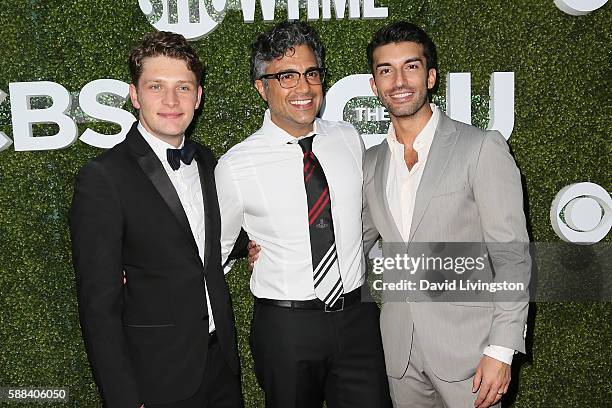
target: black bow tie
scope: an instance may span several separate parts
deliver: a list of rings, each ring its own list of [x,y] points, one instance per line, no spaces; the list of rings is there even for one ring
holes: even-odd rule
[[[181,160],[185,164],[189,165],[192,161],[196,153],[196,149],[195,145],[186,143],[181,149],[175,149],[167,148],[167,159],[171,167],[175,171],[179,169]]]

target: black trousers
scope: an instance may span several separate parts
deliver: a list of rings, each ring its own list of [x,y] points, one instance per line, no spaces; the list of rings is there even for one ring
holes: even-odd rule
[[[323,311],[292,309],[255,303],[250,339],[257,379],[265,394],[266,408],[321,408],[324,400],[329,408],[390,408],[391,404],[379,326],[379,309],[375,303],[360,303],[347,308],[342,311],[327,313]]]
[[[193,396],[185,400],[170,403],[160,404],[145,404],[145,408],[244,408],[240,379],[240,376],[233,373],[227,364],[224,358],[221,350],[219,344],[214,344],[209,348],[206,360],[206,366],[201,385]]]

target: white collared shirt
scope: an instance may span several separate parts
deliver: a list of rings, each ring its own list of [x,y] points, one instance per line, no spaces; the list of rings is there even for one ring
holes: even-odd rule
[[[308,210],[303,171],[303,153],[295,138],[274,124],[266,110],[262,127],[247,139],[231,148],[219,161],[215,173],[222,223],[221,241],[223,262],[226,261],[242,226],[251,238],[262,247],[251,277],[250,288],[255,297],[285,300],[306,300],[315,298],[308,218]],[[352,126],[343,122],[332,122],[316,119],[310,135],[314,134],[313,151],[321,164],[329,185],[339,267],[345,294],[361,286],[365,278],[365,264],[362,247],[362,225],[361,221],[363,176],[362,167],[364,148],[360,136]]]
[[[393,125],[390,124],[387,136],[387,140],[391,154],[386,190],[387,198],[391,212],[404,241],[408,242],[414,209],[416,194],[421,180],[440,115],[438,107],[431,103],[433,113],[426,125],[417,136],[412,146],[417,152],[418,160],[409,171],[404,158],[404,145],[398,142]]]
[[[205,236],[205,223],[203,198],[198,169],[195,159],[188,165],[181,162],[179,167],[176,171],[171,168],[167,158],[167,148],[175,149],[175,147],[158,138],[153,136],[139,123],[138,129],[143,137],[150,146],[160,161],[175,189],[186,215],[194,238],[196,242],[200,259],[204,262]],[[215,331],[215,327],[210,300],[205,281],[205,285],[209,322],[209,332]],[[179,147],[182,148],[184,144],[184,136]]]
[[[440,113],[439,109],[435,104],[430,104],[433,113],[428,122],[417,136],[412,147],[417,151],[418,161],[409,171],[404,158],[404,145],[398,142],[392,123],[390,124],[387,136],[387,140],[391,153],[386,192],[390,210],[404,241],[409,241],[411,227],[417,193],[430,150],[439,121]],[[502,346],[490,345],[484,348],[483,354],[508,364],[512,364],[514,350]]]

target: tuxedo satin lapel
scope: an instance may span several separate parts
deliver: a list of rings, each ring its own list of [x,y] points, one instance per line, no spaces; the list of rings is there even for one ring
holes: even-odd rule
[[[450,159],[459,134],[453,122],[444,114],[440,111],[440,116],[439,123],[432,142],[424,171],[417,191],[409,240],[412,241],[415,233],[419,227],[425,212],[438,185],[444,173]]]
[[[178,221],[181,226],[189,236],[195,245],[195,243],[188,220],[177,193],[165,170],[160,163],[155,153],[152,150],[151,153],[137,158],[138,163],[151,181],[170,209]]]
[[[211,192],[210,190],[213,186],[211,178],[215,176],[206,170],[206,167],[204,163],[205,158],[201,153],[200,149],[197,150],[197,162],[202,194],[205,222],[205,243],[203,264],[205,275],[207,270],[207,265],[210,258],[213,237],[215,236],[212,231],[213,225],[211,217]]]
[[[136,122],[126,137],[127,142],[131,149],[139,165],[152,183],[171,211],[174,215],[181,226],[190,238],[191,242],[195,245],[195,241],[185,212],[175,189],[165,170],[160,162],[158,158],[136,128],[138,122]]]
[[[378,201],[381,206],[380,210],[386,215],[383,218],[387,221],[387,227],[391,232],[394,237],[393,241],[398,242],[402,242],[403,240],[389,207],[386,190],[391,156],[388,142],[384,139],[378,153],[375,171],[375,189],[377,196],[382,199]]]

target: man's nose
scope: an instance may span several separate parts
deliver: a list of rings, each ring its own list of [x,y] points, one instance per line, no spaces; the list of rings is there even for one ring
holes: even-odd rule
[[[394,78],[395,86],[398,88],[400,88],[404,86],[406,82],[403,71],[397,71]]]
[[[177,105],[178,103],[178,98],[175,91],[173,90],[168,90],[164,95],[162,102],[167,105],[172,107]]]
[[[296,87],[296,91],[299,93],[306,93],[310,90],[310,86],[311,86],[308,82],[306,78],[306,75],[302,74],[299,78]]]

